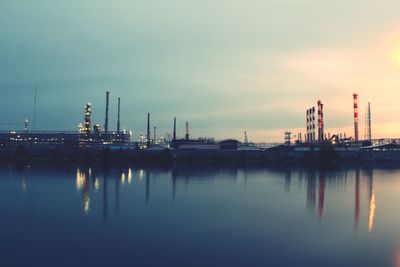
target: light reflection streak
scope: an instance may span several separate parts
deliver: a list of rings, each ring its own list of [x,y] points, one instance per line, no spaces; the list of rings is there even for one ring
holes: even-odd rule
[[[358,228],[360,213],[360,169],[358,168],[356,169],[355,178],[355,207],[354,224],[356,230]]]
[[[128,184],[131,184],[132,180],[132,171],[130,167],[128,170],[127,178]]]
[[[100,180],[97,176],[95,179],[94,187],[97,192],[100,188],[100,183],[101,185]]]
[[[368,225],[368,232],[370,233],[373,231],[375,223],[375,216],[376,204],[376,200],[373,183],[373,171],[371,170],[370,169],[367,173],[368,177],[369,195],[369,206]]]
[[[27,177],[23,176],[22,181],[22,190],[25,192],[27,189],[27,183],[26,178]]]
[[[121,177],[121,183],[124,184],[125,184],[126,178],[125,173],[122,172]]]
[[[375,195],[374,190],[372,190],[370,198],[369,209],[369,213],[368,228],[368,232],[372,232],[374,227],[375,211],[376,207],[375,200]]]
[[[76,180],[76,188],[79,192],[82,188],[84,183],[85,178],[85,174],[78,168],[77,167]]]
[[[90,168],[87,173],[84,172],[77,168],[76,179],[76,187],[78,191],[83,191],[82,196],[82,208],[83,212],[85,215],[89,213],[90,207],[90,193],[89,182]]]
[[[88,192],[86,193],[84,193],[83,198],[83,208],[84,214],[88,214],[90,209],[90,197]]]

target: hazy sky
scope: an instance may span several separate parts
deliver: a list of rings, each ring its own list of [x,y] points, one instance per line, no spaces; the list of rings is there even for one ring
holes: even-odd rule
[[[244,130],[248,131],[249,139],[255,141],[281,141],[285,130],[305,133],[305,110],[321,99],[325,106],[325,120],[326,132],[345,132],[352,136],[352,94],[357,91],[360,96],[361,136],[364,136],[364,110],[368,98],[372,97],[373,117],[373,137],[400,136],[400,0],[351,0],[322,1],[318,0],[200,0],[162,0],[130,1],[72,0],[65,1],[47,0],[1,0],[0,5],[0,89],[1,93],[0,122],[22,122],[25,117],[32,119],[34,86],[38,85],[37,129],[74,130],[83,119],[83,105],[91,101],[93,108],[93,122],[104,123],[105,91],[109,90],[111,97],[111,129],[116,127],[116,98],[122,97],[122,125],[136,133],[145,131],[147,111],[152,113],[152,123],[156,125],[160,134],[171,132],[173,116],[177,117],[180,137],[184,135],[184,122],[190,121],[192,136],[213,136],[217,138],[233,137],[242,140]],[[0,129],[8,128],[2,123]]]

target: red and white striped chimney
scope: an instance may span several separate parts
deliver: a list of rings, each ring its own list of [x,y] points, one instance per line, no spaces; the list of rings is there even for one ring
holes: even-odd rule
[[[354,106],[353,104],[354,112],[354,137],[355,141],[358,141],[359,139],[358,122],[359,122],[358,113],[358,94],[353,94],[353,98]]]
[[[324,140],[324,131],[323,114],[323,105],[320,99],[317,103],[318,105],[318,140],[319,142],[323,142]]]

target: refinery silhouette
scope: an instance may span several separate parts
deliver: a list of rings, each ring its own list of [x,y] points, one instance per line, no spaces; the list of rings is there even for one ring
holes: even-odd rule
[[[24,130],[9,130],[0,132],[0,159],[66,159],[89,160],[140,162],[207,161],[261,162],[278,160],[291,161],[325,161],[350,160],[400,160],[400,150],[399,139],[372,139],[371,100],[368,101],[365,117],[365,138],[360,138],[359,127],[358,94],[353,94],[354,136],[346,136],[346,133],[326,133],[324,121],[324,105],[321,100],[317,100],[317,108],[313,107],[306,109],[306,131],[304,135],[300,132],[293,136],[291,131],[285,131],[284,136],[284,142],[280,144],[272,144],[268,146],[249,142],[246,131],[244,134],[244,142],[230,138],[218,141],[213,138],[190,138],[189,127],[189,122],[185,123],[185,138],[177,138],[177,118],[173,117],[173,134],[157,137],[157,127],[153,126],[153,134],[151,130],[151,114],[147,113],[147,131],[145,135],[140,133],[138,140],[134,138],[131,130],[121,129],[121,98],[117,97],[117,123],[116,132],[109,129],[109,111],[110,93],[106,91],[105,114],[103,127],[98,123],[92,123],[92,103],[87,103],[84,107],[83,122],[79,124],[77,131],[41,131],[36,129],[37,89],[35,86],[33,117],[33,130],[29,126],[29,119],[24,119]]]

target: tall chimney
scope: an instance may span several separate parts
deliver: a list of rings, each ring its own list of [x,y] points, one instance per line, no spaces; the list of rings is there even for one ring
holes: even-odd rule
[[[186,140],[189,140],[189,124],[190,123],[186,122]]]
[[[368,100],[367,115],[367,140],[371,141],[372,137],[372,131],[371,127],[372,129],[371,114],[371,99]]]
[[[319,142],[323,142],[324,140],[324,132],[323,115],[323,105],[321,101],[319,99],[318,104],[318,140]]]
[[[354,106],[353,104],[354,112],[354,137],[355,141],[358,141],[359,139],[358,122],[359,122],[358,115],[358,94],[353,94],[353,98]]]
[[[157,139],[156,132],[157,127],[155,126],[154,125],[153,132],[153,143],[155,144]]]
[[[150,134],[150,113],[148,113],[147,120],[147,147],[150,147],[150,137],[151,139]]]
[[[310,116],[309,113],[309,109],[307,109],[306,112],[306,119],[307,127],[306,125],[307,132],[306,130],[306,135],[305,139],[306,143],[310,143],[310,130],[309,126],[310,124],[309,120]]]
[[[109,93],[107,90],[106,95],[106,105],[105,120],[104,129],[106,136],[108,133],[108,119],[109,103]]]
[[[315,142],[316,138],[315,129],[315,107],[312,107],[311,111],[312,117],[311,119],[312,123],[312,142]]]
[[[117,132],[119,135],[120,131],[120,96],[118,99],[118,108],[117,123]]]
[[[173,133],[173,141],[177,140],[176,139],[176,117],[174,117]]]

